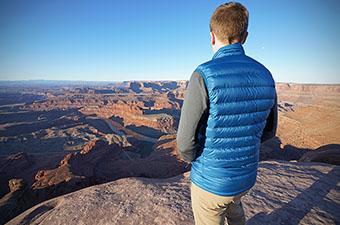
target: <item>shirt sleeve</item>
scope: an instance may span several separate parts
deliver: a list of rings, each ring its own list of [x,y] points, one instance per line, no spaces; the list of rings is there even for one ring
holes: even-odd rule
[[[184,96],[184,100],[181,112],[177,135],[176,139],[178,150],[179,155],[184,161],[189,162],[193,161],[196,157],[197,149],[199,146],[197,138],[197,131],[200,125],[199,124],[203,115],[204,115],[208,108],[208,97],[206,88],[203,77],[197,72],[194,72],[191,76],[186,90]]]
[[[278,123],[278,112],[277,99],[277,95],[275,92],[275,98],[274,105],[271,110],[266,122],[266,125],[263,131],[263,133],[261,139],[261,143],[274,137],[275,137]]]

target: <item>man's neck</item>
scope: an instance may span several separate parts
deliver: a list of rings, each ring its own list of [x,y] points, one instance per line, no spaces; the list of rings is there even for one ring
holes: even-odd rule
[[[238,43],[240,42],[235,41],[237,42],[229,43],[223,43],[221,42],[217,43],[216,41],[216,44],[212,47],[214,55],[220,48],[221,48],[229,45]]]
[[[240,41],[236,41],[236,40],[230,43],[229,42],[225,43],[222,42],[217,39],[214,46],[212,46],[213,52],[214,54],[221,48],[232,44],[241,43]]]
[[[213,49],[212,47],[213,50],[214,55],[219,49],[225,46],[229,45],[230,44],[226,44],[224,45],[220,45],[216,46],[218,45],[213,46]]]

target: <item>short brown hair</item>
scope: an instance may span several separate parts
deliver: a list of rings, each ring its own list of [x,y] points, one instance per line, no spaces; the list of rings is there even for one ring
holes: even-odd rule
[[[216,9],[211,18],[210,23],[210,31],[214,33],[219,40],[225,43],[229,43],[230,44],[236,41],[241,41],[241,39],[247,30],[248,26],[248,20],[249,14],[246,8],[242,4],[235,2],[230,2],[221,5]]]

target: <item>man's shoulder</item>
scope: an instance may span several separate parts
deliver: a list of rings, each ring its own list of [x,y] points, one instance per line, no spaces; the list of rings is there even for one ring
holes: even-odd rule
[[[194,71],[195,74],[200,75],[200,77],[204,80],[206,79],[206,75],[208,70],[212,68],[213,65],[215,60],[213,59],[208,61],[207,61],[197,66],[195,70]]]
[[[205,74],[204,73],[204,69],[205,70],[210,67],[211,67],[211,64],[212,66],[214,60],[211,60],[207,61],[201,64],[196,67],[195,72],[196,72],[201,75]]]
[[[263,64],[252,58],[246,55],[244,55],[241,61],[238,57],[237,59],[233,59],[232,57],[226,58],[213,59],[205,62],[201,64],[196,67],[195,72],[199,73],[200,75],[204,77],[207,72],[211,72],[215,67],[219,69],[226,69],[229,67],[233,67],[233,69],[237,68],[238,67],[243,70],[244,70],[245,67],[256,69],[268,74],[271,75],[271,73],[267,67],[263,65]],[[226,64],[222,66],[221,65],[221,64]]]
[[[267,70],[267,69],[263,64],[251,57],[247,55],[237,56],[229,55],[231,56],[226,56],[222,58],[218,58],[209,60],[205,62],[204,62],[197,66],[196,70],[203,70],[208,69],[215,66],[219,66],[221,64],[225,64],[225,66],[231,65],[235,65],[244,66],[241,64],[250,64],[253,66],[261,67],[262,68]]]

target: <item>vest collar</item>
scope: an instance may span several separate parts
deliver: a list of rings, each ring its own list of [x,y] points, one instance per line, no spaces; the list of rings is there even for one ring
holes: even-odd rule
[[[241,44],[239,43],[234,43],[236,44],[232,44],[221,47],[214,55],[213,58],[214,59],[226,56],[233,55],[244,55],[245,53],[243,48]]]

